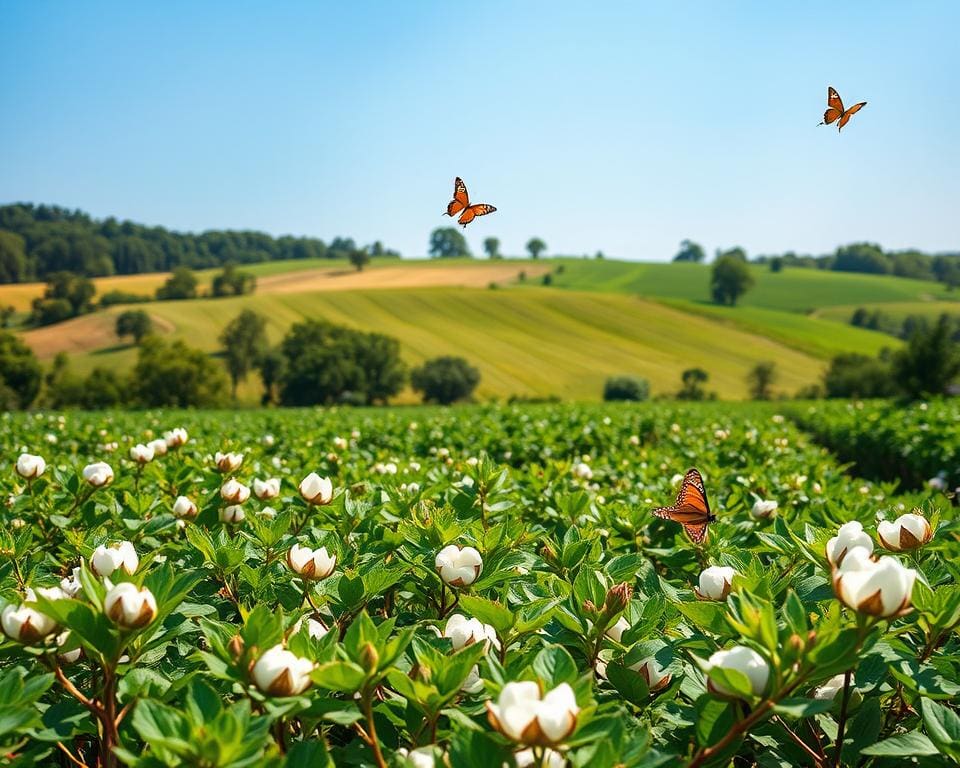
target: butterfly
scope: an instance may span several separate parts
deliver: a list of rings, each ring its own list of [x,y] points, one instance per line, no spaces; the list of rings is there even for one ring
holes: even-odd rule
[[[845,110],[841,99],[836,90],[832,87],[828,87],[828,107],[824,114],[824,120],[820,125],[829,125],[838,120],[838,132],[848,123],[852,115],[859,111],[867,102],[861,102],[856,104]]]
[[[487,204],[470,204],[467,190],[462,179],[458,176],[455,180],[453,200],[448,204],[446,214],[451,217],[462,211],[457,222],[464,227],[476,217],[491,213],[497,210],[494,206]]]
[[[706,537],[708,524],[715,521],[716,517],[711,514],[706,492],[701,474],[696,468],[690,468],[684,476],[675,504],[668,507],[661,507],[653,510],[653,514],[658,517],[680,523],[691,540],[697,544],[702,543]]]

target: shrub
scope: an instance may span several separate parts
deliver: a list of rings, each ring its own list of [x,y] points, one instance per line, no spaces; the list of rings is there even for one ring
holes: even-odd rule
[[[18,336],[6,331],[0,331],[0,407],[7,410],[28,408],[39,393],[42,377],[42,369],[32,350]]]
[[[839,355],[833,358],[824,376],[824,387],[827,397],[834,398],[868,398],[885,397],[895,394],[896,385],[892,377],[889,364],[878,358],[873,358],[860,354],[852,353]]]
[[[241,296],[254,293],[256,283],[256,277],[250,273],[237,270],[233,264],[227,264],[221,273],[214,277],[211,288],[213,297]]]
[[[150,316],[145,312],[141,310],[128,310],[119,314],[116,319],[115,330],[118,337],[131,336],[135,344],[139,345],[145,336],[152,332],[153,325]]]
[[[110,306],[128,304],[133,304],[144,303],[152,301],[151,297],[139,294],[130,293],[120,290],[112,290],[101,295],[99,301],[100,306],[105,308]]]
[[[422,393],[425,402],[433,402],[445,405],[469,398],[480,381],[480,371],[471,365],[462,357],[444,356],[429,360],[411,372],[411,383],[414,390]]]
[[[643,401],[649,399],[649,383],[646,379],[630,376],[609,377],[604,384],[603,401]]]
[[[149,407],[215,407],[224,403],[230,387],[224,369],[202,351],[189,347],[180,339],[169,344],[154,335],[146,338],[141,346],[137,362],[133,370],[130,381],[131,400],[138,405]]]
[[[945,394],[948,387],[960,373],[960,351],[952,338],[952,321],[946,314],[940,316],[936,324],[929,328],[924,327],[917,330],[911,337],[906,348],[897,351],[892,358],[893,377],[907,396],[915,398]]]
[[[164,285],[157,289],[156,296],[157,300],[182,300],[196,298],[197,294],[197,279],[192,270],[184,266],[175,269]]]

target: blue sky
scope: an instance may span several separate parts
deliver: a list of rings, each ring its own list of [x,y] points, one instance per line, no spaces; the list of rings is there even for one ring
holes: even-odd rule
[[[500,210],[466,228],[475,252],[488,235],[500,237],[506,253],[519,253],[532,234],[544,238],[554,254],[602,251],[617,258],[665,260],[686,237],[709,249],[740,244],[751,254],[782,251],[825,253],[840,243],[867,239],[891,248],[960,249],[960,78],[955,51],[960,2],[716,2],[614,3],[516,2],[454,3],[54,2],[9,0],[0,5],[0,202],[43,201],[182,230],[237,228],[383,242],[410,256],[423,255],[430,229],[443,224],[455,174],[464,177],[475,201],[493,203]],[[848,102],[870,101],[839,136],[833,128],[819,127],[828,83]]]

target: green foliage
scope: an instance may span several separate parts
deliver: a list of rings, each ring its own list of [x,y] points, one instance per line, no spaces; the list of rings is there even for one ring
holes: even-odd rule
[[[212,407],[224,402],[228,389],[228,381],[222,367],[204,353],[188,346],[182,341],[166,342],[154,335],[146,338],[139,348],[139,355],[131,375],[130,386],[130,402],[147,407]]]
[[[502,254],[500,252],[500,240],[495,237],[486,237],[483,242],[483,248],[489,259],[498,259],[502,258]]]
[[[223,345],[225,362],[231,379],[233,397],[236,398],[237,383],[245,380],[250,370],[258,367],[267,347],[266,326],[266,319],[250,309],[245,309],[226,326],[220,336],[219,341]]]
[[[698,367],[683,370],[682,377],[682,387],[677,393],[676,397],[681,400],[697,401],[707,399],[708,395],[702,385],[706,383],[709,379],[709,374],[704,370]]]
[[[679,252],[673,258],[673,262],[686,262],[701,263],[705,260],[706,255],[701,245],[685,238],[680,244]]]
[[[728,253],[719,257],[713,264],[711,275],[711,296],[715,303],[734,306],[738,299],[754,285],[754,279],[745,261],[737,256]]]
[[[16,233],[0,230],[0,283],[14,283],[26,281],[30,277],[25,247],[25,239]]]
[[[467,257],[471,256],[465,237],[456,227],[441,227],[433,230],[430,236],[428,248],[429,255],[434,258],[450,258]]]
[[[618,376],[608,378],[604,383],[603,401],[642,401],[649,399],[649,382],[643,378],[631,376]]]
[[[867,243],[856,243],[838,248],[834,257],[832,268],[837,271],[856,272],[879,274],[887,274],[893,271],[891,260],[878,245]]]
[[[139,345],[145,336],[152,332],[152,321],[149,315],[142,310],[128,310],[117,315],[115,326],[116,333],[118,337],[131,336],[135,344]]]
[[[239,270],[233,263],[228,263],[224,267],[222,272],[214,277],[211,286],[212,297],[242,296],[253,293],[256,285],[256,277],[251,273]]]
[[[184,265],[174,269],[171,275],[164,284],[156,292],[156,299],[161,300],[182,300],[195,298],[197,294],[197,280],[192,270]]]
[[[444,356],[429,360],[411,371],[410,380],[413,389],[422,393],[425,402],[433,402],[445,405],[469,398],[480,381],[480,372],[462,357]]]
[[[400,358],[398,341],[380,334],[365,333],[319,321],[307,321],[293,326],[280,345],[286,361],[280,391],[281,402],[286,405],[300,405],[341,402],[359,404],[381,402],[400,391],[406,380],[406,370]]]
[[[17,336],[7,331],[0,331],[0,405],[4,410],[28,408],[39,392],[42,378],[41,366],[31,349]]]
[[[541,239],[537,237],[532,237],[525,246],[532,259],[537,259],[547,250],[547,244]]]
[[[92,300],[95,293],[95,287],[89,278],[66,271],[59,271],[49,275],[43,298],[35,298],[32,305],[33,309],[30,321],[36,325],[47,325],[94,310]]]
[[[910,339],[906,347],[896,352],[892,359],[893,376],[901,389],[909,398],[944,395],[948,387],[960,373],[960,348],[952,336],[953,324],[949,317],[943,314],[932,328],[917,330]]]
[[[861,354],[852,353],[835,356],[824,374],[824,385],[827,397],[840,398],[860,397],[867,398],[888,397],[896,393],[897,389],[889,363],[881,358],[872,358]]]
[[[756,364],[749,372],[747,376],[747,381],[750,395],[753,400],[768,400],[772,398],[772,385],[776,381],[777,377],[776,363],[772,361],[764,361]]]

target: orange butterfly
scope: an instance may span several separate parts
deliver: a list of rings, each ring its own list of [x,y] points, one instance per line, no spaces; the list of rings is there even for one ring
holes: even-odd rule
[[[856,104],[845,110],[842,101],[837,92],[833,87],[828,87],[828,107],[824,114],[824,120],[820,125],[829,125],[838,120],[838,133],[849,121],[851,116],[860,110],[867,102],[861,102]]]
[[[690,468],[683,479],[675,504],[668,507],[661,507],[653,510],[653,514],[658,517],[680,523],[692,541],[697,544],[701,544],[706,537],[708,524],[716,520],[715,516],[711,513],[702,477],[698,469]]]
[[[446,215],[453,216],[462,211],[457,223],[465,227],[476,217],[491,213],[497,210],[494,206],[487,204],[470,204],[467,190],[461,178],[457,177],[455,181],[453,200],[448,204]]]

